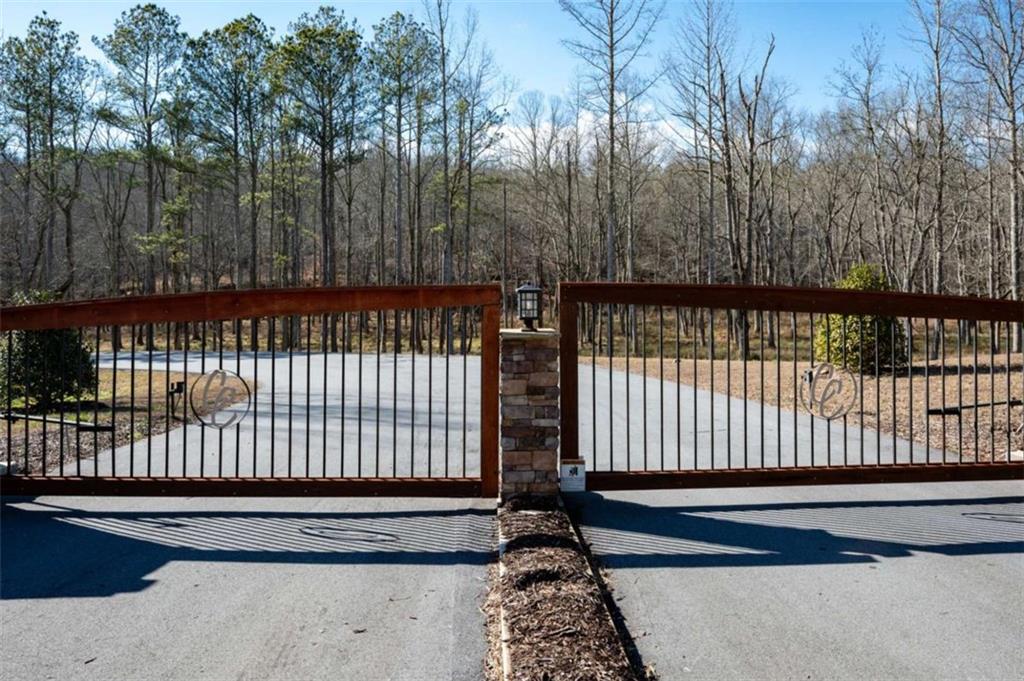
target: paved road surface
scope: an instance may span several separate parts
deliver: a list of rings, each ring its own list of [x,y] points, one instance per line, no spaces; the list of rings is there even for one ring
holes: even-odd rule
[[[485,651],[484,622],[479,607],[486,588],[486,566],[493,548],[493,503],[458,500],[323,499],[44,498],[3,504],[0,538],[0,678],[11,681],[30,680],[277,679],[480,679]]]
[[[645,663],[653,664],[661,679],[713,679],[717,681],[760,679],[889,679],[930,681],[972,679],[1007,681],[1024,677],[1024,483],[988,482],[759,489],[656,491],[575,495],[571,503],[582,518],[583,532],[609,571],[614,594]]]
[[[146,474],[197,475],[260,476],[364,476],[479,476],[480,357],[436,357],[395,355],[356,354],[330,353],[294,354],[278,351],[273,360],[269,352],[243,353],[239,361],[229,353],[221,363],[214,353],[207,352],[205,367],[194,351],[186,359],[191,378],[222,366],[258,386],[249,412],[238,426],[219,431],[190,424],[99,456],[99,474]],[[171,353],[170,358],[155,354],[152,364],[155,370],[183,371],[186,362],[182,353]],[[167,390],[155,373],[154,399],[161,399]],[[131,359],[121,355],[117,359],[117,370],[130,371]],[[114,360],[108,352],[101,356],[101,367],[112,368]],[[82,461],[83,475],[92,475],[94,462]],[[144,413],[138,412],[135,426],[145,433]],[[136,371],[144,370],[146,357],[137,352]],[[225,414],[245,408],[240,404],[225,410]]]
[[[296,354],[278,353],[275,363],[266,352],[225,358],[222,365],[259,386],[251,410],[238,427],[220,432],[191,425],[99,456],[99,473],[163,475],[166,466],[172,475],[253,475],[336,476],[479,475],[479,357],[418,357],[369,354]],[[579,366],[580,447],[592,469],[690,468],[756,466],[825,464],[828,451],[832,463],[909,461],[911,443],[873,430],[810,418],[809,414],[729,398],[724,395],[617,371],[598,370],[593,376],[589,366]],[[170,360],[158,355],[152,359],[155,370],[183,371],[185,363],[181,353],[171,353]],[[915,461],[942,460],[942,450],[915,444],[912,455]],[[204,371],[199,357],[189,354],[188,370],[197,375]],[[222,366],[216,356],[207,354],[205,371]],[[130,370],[130,360],[121,355],[117,362],[118,370]],[[93,462],[83,461],[83,475],[93,474]],[[101,358],[101,366],[113,366],[109,353]],[[136,358],[136,370],[145,366],[143,355]],[[143,414],[138,415],[136,426],[145,429]],[[158,379],[154,395],[162,394]]]
[[[930,447],[899,438],[851,423],[844,426],[842,418],[829,422],[809,415],[806,411],[765,405],[753,400],[736,399],[683,384],[658,380],[657,360],[649,360],[647,379],[640,373],[579,366],[579,447],[591,470],[706,468],[779,466],[811,465],[903,462],[942,461],[942,448]],[[874,404],[865,404],[865,411],[872,411]]]
[[[491,543],[492,520],[486,504],[433,500],[334,500],[48,499],[3,507],[1,660],[5,678],[479,678],[484,642],[479,605]],[[581,496],[585,531],[608,566],[641,651],[665,678],[1024,678],[1022,485],[1014,483],[624,493]],[[287,474],[288,404],[291,397],[293,474],[401,475],[477,473],[479,359],[467,358],[464,384],[461,358],[414,361],[408,356],[313,355],[308,361],[310,400],[306,406],[306,356],[278,356],[272,383],[270,357],[263,353],[223,364],[260,384],[258,408],[234,431],[225,431],[224,444],[209,430],[202,464],[208,474]],[[643,466],[643,424],[647,422],[648,467],[660,467],[662,423],[667,467],[676,466],[676,441],[684,458],[700,448],[699,467],[711,466],[710,431],[716,432],[715,465],[742,461],[742,437],[726,445],[727,424],[742,433],[744,402],[682,386],[679,391],[680,432],[675,431],[676,385],[621,372],[598,372],[596,466],[607,468],[609,445],[614,445],[616,469],[626,468],[625,388],[630,388],[630,466]],[[794,450],[809,464],[811,439],[821,464],[830,432],[833,464],[843,461],[843,426],[766,407],[764,463],[791,462]],[[161,475],[168,460],[171,474],[199,474],[200,428],[193,426],[135,444],[135,471]],[[581,451],[593,451],[590,367],[580,367]],[[761,465],[760,405],[746,404],[750,465]],[[865,462],[892,458],[892,438],[864,431]],[[100,473],[130,471],[130,447],[100,456]],[[860,458],[860,429],[850,428],[846,448]],[[912,456],[908,442],[896,441],[897,460]],[[916,445],[912,457],[942,456]],[[467,432],[465,469],[461,468],[463,424]],[[184,357],[171,355],[170,369],[181,370]],[[270,461],[271,423],[277,459]],[[606,417],[609,390],[616,406]],[[697,404],[697,428],[688,418]]]

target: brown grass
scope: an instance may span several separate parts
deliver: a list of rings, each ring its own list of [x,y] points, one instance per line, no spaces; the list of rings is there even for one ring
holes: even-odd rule
[[[181,425],[185,416],[190,424],[198,421],[179,396],[173,415],[167,386],[187,379],[183,372],[152,371],[152,377],[145,371],[117,371],[115,387],[113,370],[99,369],[99,391],[84,393],[76,400],[66,400],[63,405],[63,428],[59,423],[62,415],[59,406],[45,415],[54,422],[14,420],[0,424],[4,430],[0,439],[0,460],[6,462],[9,457],[21,473],[27,470],[31,475],[43,472],[60,473],[63,459],[63,474],[72,475],[76,470],[75,462],[79,459],[87,460],[106,450],[157,435]],[[75,422],[110,426],[116,414],[116,432],[78,432]],[[199,377],[197,373],[189,372],[186,392]],[[11,411],[19,414],[20,408],[16,405]],[[26,423],[28,429],[26,446]]]

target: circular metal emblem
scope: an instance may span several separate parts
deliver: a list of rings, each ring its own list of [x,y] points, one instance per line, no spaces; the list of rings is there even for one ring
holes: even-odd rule
[[[848,369],[837,367],[829,363],[822,363],[805,372],[800,387],[800,396],[802,404],[812,415],[829,420],[846,415],[855,404],[859,393],[856,379]]]
[[[240,422],[248,413],[251,401],[251,392],[247,382],[234,372],[219,369],[204,374],[192,385],[189,400],[192,412],[202,425],[218,429],[225,429]]]

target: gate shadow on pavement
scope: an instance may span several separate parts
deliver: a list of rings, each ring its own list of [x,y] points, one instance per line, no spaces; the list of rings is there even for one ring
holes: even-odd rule
[[[609,568],[716,567],[789,566],[875,562],[879,558],[908,557],[918,552],[955,556],[1024,552],[1024,496],[917,500],[796,502],[678,506],[652,506],[591,493],[568,495],[568,504],[603,565]]]
[[[494,510],[473,508],[353,512],[223,511],[117,511],[73,509],[21,499],[3,502],[0,518],[0,599],[102,597],[144,590],[156,581],[145,577],[171,561],[305,564],[408,565],[482,565],[492,561]]]

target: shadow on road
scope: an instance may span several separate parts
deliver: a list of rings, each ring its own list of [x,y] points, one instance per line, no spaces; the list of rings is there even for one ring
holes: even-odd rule
[[[907,557],[917,552],[956,556],[1024,552],[1024,497],[1017,496],[958,499],[875,501],[831,501],[679,506],[652,506],[593,493],[571,495],[567,503],[602,562],[607,568],[718,567],[788,566],[876,562],[877,558]]]
[[[302,564],[483,565],[492,559],[493,510],[475,508],[368,512],[204,511],[116,511],[75,509],[24,500],[3,502],[0,519],[0,599],[75,597],[99,597],[142,591],[156,581],[145,577],[171,561],[233,562]]]

